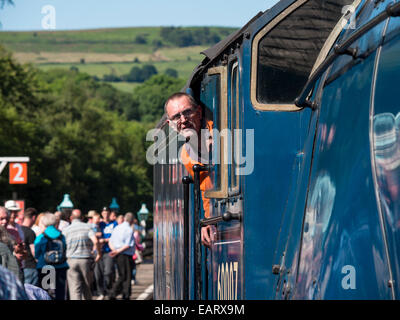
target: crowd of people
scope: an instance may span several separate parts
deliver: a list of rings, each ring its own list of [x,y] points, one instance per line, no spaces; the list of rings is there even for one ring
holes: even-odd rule
[[[4,207],[0,205],[0,299],[73,300],[102,300],[106,299],[113,300],[122,294],[122,299],[129,300],[131,293],[131,285],[136,283],[136,264],[142,261],[141,252],[144,248],[141,237],[140,226],[131,211],[123,215],[104,207],[100,213],[91,209],[85,217],[79,209],[60,212],[45,212],[38,214],[37,210],[32,207],[22,211],[14,200],[8,200]]]

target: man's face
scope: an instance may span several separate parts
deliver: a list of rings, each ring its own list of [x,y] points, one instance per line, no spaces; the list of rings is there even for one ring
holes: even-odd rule
[[[110,212],[109,211],[103,210],[101,214],[103,218],[105,221],[109,221]]]
[[[166,109],[168,117],[168,122],[181,134],[185,137],[191,137],[195,133],[199,134],[201,127],[201,121],[202,115],[201,108],[198,106],[194,107],[190,104],[190,100],[185,96],[183,96],[172,100],[167,104]]]
[[[95,215],[94,217],[93,215],[92,223],[96,224],[96,225],[100,223],[100,216],[99,215]]]
[[[9,219],[6,211],[2,209],[0,209],[0,225],[4,227],[6,227],[9,221]]]
[[[11,223],[13,225],[18,214],[18,211],[10,211],[9,223]]]

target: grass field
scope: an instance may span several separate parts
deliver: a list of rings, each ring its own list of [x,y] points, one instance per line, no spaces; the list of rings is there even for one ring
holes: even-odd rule
[[[97,29],[91,30],[65,31],[9,32],[0,32],[0,42],[14,52],[81,52],[104,53],[144,53],[151,54],[154,49],[154,40],[162,41],[167,48],[172,44],[161,37],[160,33],[161,27],[137,27],[132,28]],[[235,30],[234,28],[209,27],[210,32],[216,32],[222,39]],[[134,42],[138,35],[146,39],[146,44],[139,44]],[[195,30],[195,27],[189,28],[183,29]]]
[[[144,27],[142,28],[129,28],[64,31],[16,32],[0,32],[0,44],[13,52],[15,58],[22,63],[31,63],[43,70],[58,68],[69,69],[74,66],[81,71],[102,79],[104,75],[111,74],[120,76],[128,73],[133,66],[142,66],[147,63],[153,64],[159,73],[164,73],[166,69],[172,68],[177,71],[180,78],[187,79],[195,68],[205,57],[199,53],[210,46],[175,47],[161,38],[160,33],[161,27]],[[118,89],[127,92],[131,92],[138,83],[114,82],[109,82]],[[218,33],[222,38],[234,31],[234,28],[225,28],[209,27],[210,31]],[[138,44],[134,41],[138,35],[146,39],[146,44]],[[164,46],[154,47],[154,41],[162,41]],[[197,29],[193,27],[183,29]]]
[[[104,82],[111,85],[117,89],[124,92],[132,93],[134,88],[141,84],[137,83],[119,82]]]
[[[90,54],[86,56],[78,55],[59,54],[54,56],[54,59],[40,60],[29,60],[29,56],[25,53],[19,54],[15,54],[16,58],[22,62],[28,62],[35,63],[40,69],[45,70],[56,68],[70,69],[72,67],[76,67],[81,71],[100,78],[108,74],[114,74],[118,77],[128,73],[132,67],[137,66],[141,67],[145,64],[150,63],[154,65],[159,73],[163,73],[169,68],[173,68],[178,72],[178,76],[185,79],[189,77],[193,70],[201,61],[205,57],[199,54],[205,48],[199,47],[189,47],[184,50],[169,49],[161,50],[158,59],[152,55],[142,55],[138,57],[140,61],[139,63],[132,62],[136,56],[132,57],[121,56],[118,60],[118,55],[103,57],[103,61],[96,61],[94,56]],[[80,57],[85,57],[85,63],[80,63]]]

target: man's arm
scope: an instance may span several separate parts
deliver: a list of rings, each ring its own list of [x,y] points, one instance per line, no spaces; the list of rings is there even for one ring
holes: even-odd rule
[[[209,226],[202,227],[201,230],[201,238],[202,244],[208,247],[211,247],[211,226],[207,225]]]
[[[96,236],[95,235],[95,234],[89,236],[94,245],[95,245],[97,254],[95,260],[95,262],[98,262],[100,260],[101,256],[101,248],[100,243]]]
[[[35,257],[35,247],[33,243],[32,242],[29,246],[33,257]]]
[[[120,248],[115,250],[116,249],[112,249],[112,251],[108,254],[112,257],[116,256],[120,254],[124,251],[128,249],[131,246],[127,245],[124,245],[124,246]],[[109,244],[110,248],[112,247]]]

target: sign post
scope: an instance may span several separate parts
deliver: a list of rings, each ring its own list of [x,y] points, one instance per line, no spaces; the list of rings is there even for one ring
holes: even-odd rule
[[[29,157],[0,157],[0,175],[8,163],[10,163],[9,172],[9,183],[12,184],[27,184],[27,162],[31,161],[30,160]]]

